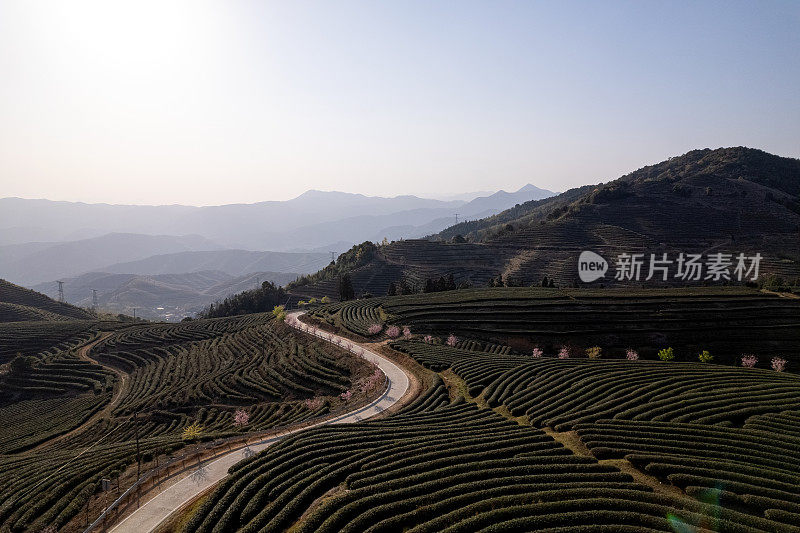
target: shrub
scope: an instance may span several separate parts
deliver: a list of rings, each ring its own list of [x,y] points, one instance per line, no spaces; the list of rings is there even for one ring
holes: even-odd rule
[[[632,361],[638,360],[639,359],[639,355],[637,351],[629,347],[626,351],[626,356],[627,360]]]
[[[191,441],[195,440],[201,436],[203,429],[199,424],[194,423],[189,426],[183,429],[182,433],[181,438],[186,441]]]
[[[330,303],[331,301],[330,297],[326,296],[325,296],[319,301],[324,304]]]
[[[320,396],[314,396],[316,397],[306,399],[304,402],[306,408],[311,411],[315,411],[319,409],[323,405],[324,401]]]
[[[787,360],[779,357],[773,357],[771,361],[771,365],[772,369],[778,372],[784,371]]]
[[[593,359],[597,359],[601,358],[602,352],[602,348],[598,346],[594,346],[589,348],[586,351],[588,358]]]
[[[386,333],[389,337],[394,339],[395,338],[399,337],[400,333],[400,328],[396,326],[392,325],[393,326],[390,326],[386,329]]]
[[[698,356],[699,361],[705,363],[709,363],[713,361],[713,357],[708,350],[703,350]]]
[[[532,349],[532,354],[531,354],[533,358],[541,358],[543,355],[543,350],[537,347],[536,347]]]
[[[284,321],[287,315],[286,314],[285,309],[283,305],[275,305],[272,311],[273,316],[279,321]]]
[[[659,350],[658,354],[658,358],[663,361],[672,361],[675,357],[673,347],[669,347]]]
[[[249,424],[249,413],[240,409],[235,411],[233,418],[233,425],[236,427],[243,427]]]
[[[742,367],[749,368],[754,368],[758,361],[758,357],[753,354],[743,354],[741,357],[741,363]]]

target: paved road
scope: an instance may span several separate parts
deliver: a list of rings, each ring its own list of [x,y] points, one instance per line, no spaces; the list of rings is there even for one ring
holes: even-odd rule
[[[176,510],[202,492],[227,476],[228,468],[246,457],[246,450],[238,450],[222,456],[196,469],[189,475],[163,491],[145,504],[112,529],[112,533],[143,533],[152,531]],[[364,358],[378,365],[387,377],[389,386],[382,396],[366,406],[338,417],[321,422],[317,425],[336,423],[351,423],[372,417],[393,405],[405,394],[409,387],[409,378],[404,370],[389,360],[347,339],[323,332],[316,332],[317,336],[334,343],[339,343],[344,347],[349,346],[360,353],[362,349]],[[249,447],[253,452],[259,452],[286,436],[314,426],[306,426],[262,441]],[[302,313],[296,312],[289,315],[287,323],[301,329],[304,325],[296,320]]]

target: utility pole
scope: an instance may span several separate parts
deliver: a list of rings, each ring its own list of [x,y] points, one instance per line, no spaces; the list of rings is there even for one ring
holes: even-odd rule
[[[135,429],[136,454],[137,466],[137,481],[140,477],[141,473],[141,460],[139,440],[139,431],[138,414],[137,410],[134,415]]]
[[[58,285],[58,301],[63,303],[64,301],[64,295],[63,286],[64,282],[62,281],[55,281]]]
[[[141,478],[141,458],[139,440],[139,431],[138,414],[137,410],[134,415],[135,427],[136,456],[137,464],[137,483]],[[140,488],[141,487],[137,486],[137,508],[140,507]]]

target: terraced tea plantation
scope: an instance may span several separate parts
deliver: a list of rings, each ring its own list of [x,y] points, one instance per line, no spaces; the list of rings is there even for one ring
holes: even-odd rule
[[[39,531],[50,525],[60,531],[80,531],[88,515],[96,518],[104,498],[117,498],[102,493],[99,482],[105,478],[121,484],[121,491],[135,480],[136,440],[137,433],[144,471],[189,445],[189,450],[201,449],[206,441],[286,426],[325,415],[333,408],[345,408],[339,396],[374,370],[365,362],[327,343],[296,335],[268,314],[191,321],[178,324],[109,324],[87,321],[30,322],[2,324],[15,339],[9,346],[24,347],[30,366],[1,375],[0,418],[5,429],[0,438],[0,531]],[[245,423],[234,424],[234,411],[246,412]],[[185,428],[200,428],[186,441]]]
[[[496,413],[460,399],[452,402],[440,382],[401,413],[380,421],[315,428],[280,442],[257,456],[232,467],[231,474],[198,509],[184,527],[184,532],[241,531],[353,532],[360,531],[464,532],[483,531],[693,531],[701,529],[719,531],[797,531],[786,513],[770,512],[767,517],[701,501],[684,494],[657,492],[611,464],[601,464],[595,457],[574,454],[541,430],[512,421]]]
[[[485,340],[510,346],[520,352],[527,353],[537,346],[547,354],[555,354],[565,345],[581,349],[600,345],[607,357],[624,357],[627,347],[635,348],[643,358],[655,359],[658,349],[673,346],[677,359],[695,360],[700,351],[709,350],[719,363],[738,364],[738,358],[744,353],[757,354],[767,368],[771,357],[778,355],[789,361],[787,370],[800,370],[800,299],[781,297],[746,288],[700,288],[683,289],[596,290],[525,288],[472,289],[351,301],[322,307],[312,311],[318,318],[363,336],[368,336],[371,323],[409,326],[414,333],[450,334]]]

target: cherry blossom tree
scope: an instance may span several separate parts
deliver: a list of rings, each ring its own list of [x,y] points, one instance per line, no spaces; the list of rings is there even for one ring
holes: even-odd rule
[[[629,347],[626,351],[626,359],[630,361],[635,361],[639,359],[639,355],[637,351]]]
[[[534,347],[532,351],[532,354],[531,354],[533,358],[541,358],[543,355],[543,350],[538,347]]]
[[[400,328],[394,325],[390,326],[386,329],[386,334],[391,338],[397,338],[400,334]]]
[[[428,344],[433,344],[433,336],[429,334],[423,338],[424,342]]]
[[[754,368],[758,361],[758,357],[753,354],[743,354],[741,357],[741,363],[742,367],[749,368]]]
[[[562,347],[559,352],[558,357],[560,359],[568,359],[570,356],[569,349],[566,347]]]
[[[360,381],[359,387],[363,392],[367,392],[372,390],[378,386],[383,380],[383,374],[381,370],[375,366],[373,372],[368,376],[364,378]]]
[[[406,340],[410,340],[412,336],[411,330],[408,326],[404,326],[402,332],[403,338]]]
[[[368,333],[371,335],[375,335],[381,332],[383,328],[380,324],[374,323],[376,324],[371,324],[368,329]]]
[[[323,398],[316,396],[315,397],[306,399],[304,402],[305,407],[309,410],[313,412],[321,408],[324,402]]]
[[[787,360],[780,357],[773,357],[771,361],[771,365],[772,369],[778,372],[782,372],[784,371]]]
[[[249,425],[249,413],[246,411],[240,409],[235,411],[233,418],[233,425],[240,428]]]
[[[340,398],[345,402],[349,402],[353,395],[352,390],[348,390],[340,394]]]
[[[451,347],[455,347],[458,342],[458,338],[454,335],[452,334],[451,333],[446,342],[447,345]]]

